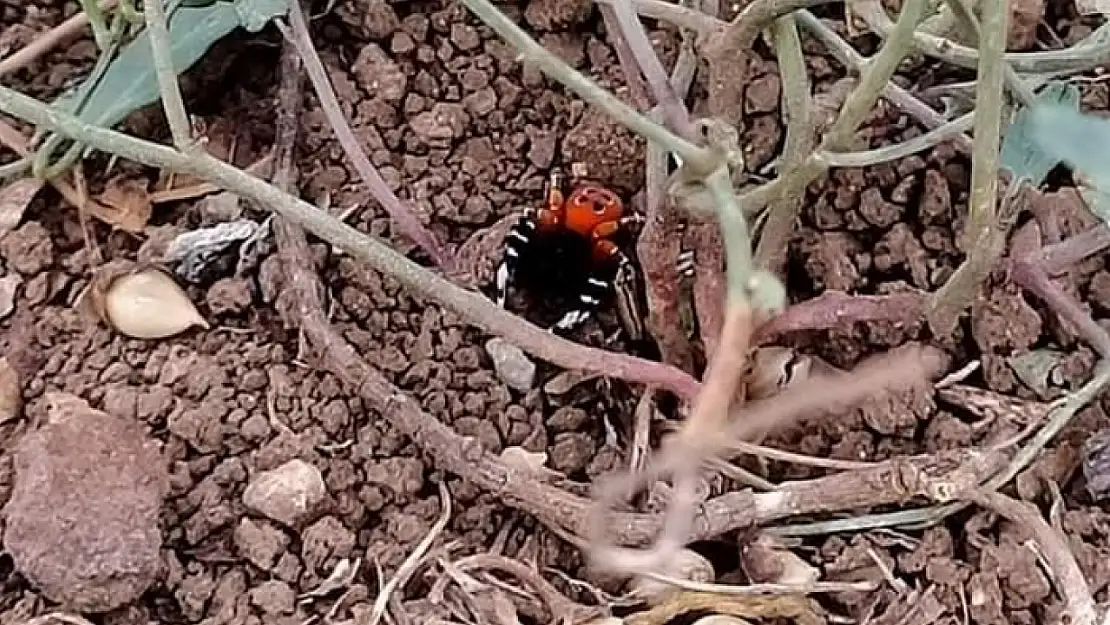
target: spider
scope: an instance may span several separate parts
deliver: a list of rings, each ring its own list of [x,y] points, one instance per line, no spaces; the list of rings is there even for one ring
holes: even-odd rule
[[[547,289],[559,289],[576,300],[574,307],[567,312],[549,330],[565,332],[577,328],[599,309],[602,303],[615,291],[622,306],[634,306],[626,288],[628,283],[635,280],[636,274],[629,258],[622,249],[631,226],[642,222],[642,216],[626,213],[624,203],[615,192],[600,186],[589,184],[577,185],[569,195],[565,194],[565,177],[557,171],[551,174],[546,191],[546,205],[539,209],[528,209],[508,232],[502,259],[496,271],[495,278],[498,305],[504,308],[510,285],[525,283]],[[621,314],[627,330],[628,321]]]

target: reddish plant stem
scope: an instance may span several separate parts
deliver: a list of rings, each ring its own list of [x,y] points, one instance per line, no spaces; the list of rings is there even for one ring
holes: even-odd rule
[[[387,213],[399,231],[423,249],[437,266],[448,271],[453,267],[454,260],[445,250],[434,234],[422,225],[412,210],[398,198],[372,163],[347,121],[316,50],[298,1],[290,12],[290,27],[281,29],[286,38],[296,46],[314,88],[323,111],[333,129],[342,148],[373,196]]]
[[[1040,228],[1035,220],[1030,220],[1016,232],[1011,240],[1010,276],[1016,284],[1040,298],[1062,319],[1072,326],[1077,334],[1104,358],[1110,358],[1110,334],[1097,323],[1079,301],[1063,290],[1049,275],[1044,266],[1044,252],[1041,246]],[[1062,271],[1061,260],[1075,255],[1069,251],[1069,255],[1059,254],[1055,261],[1057,270]],[[1067,241],[1056,245],[1066,245]]]
[[[824,330],[849,327],[855,323],[879,321],[910,324],[919,319],[925,302],[926,294],[922,292],[899,293],[886,295],[849,295],[841,291],[827,291],[818,297],[790,306],[781,313],[758,328],[753,339],[755,345],[765,345],[788,333],[810,330]]]

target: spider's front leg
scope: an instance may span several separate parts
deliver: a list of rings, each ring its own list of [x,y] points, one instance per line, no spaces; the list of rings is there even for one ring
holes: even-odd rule
[[[506,302],[509,286],[513,283],[517,269],[523,257],[529,253],[536,234],[555,232],[564,226],[564,197],[557,178],[553,177],[547,189],[547,207],[538,210],[527,209],[506,235],[503,257],[495,273],[496,296],[498,306],[503,308]]]
[[[504,245],[504,252],[495,274],[496,299],[499,307],[504,307],[507,299],[509,287],[513,281],[522,256],[527,253],[529,246],[536,231],[536,212],[529,208],[518,220],[507,233]]]

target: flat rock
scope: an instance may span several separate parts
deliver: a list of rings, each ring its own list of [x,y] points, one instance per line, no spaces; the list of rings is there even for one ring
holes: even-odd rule
[[[15,477],[11,497],[3,512],[7,523],[3,545],[12,556],[16,569],[49,599],[79,612],[107,612],[133,601],[162,576],[163,564],[160,555],[162,538],[158,523],[160,507],[169,485],[168,471],[156,442],[148,437],[138,422],[93,409],[83,400],[68,393],[47,394],[49,407],[47,423],[23,437],[14,450]]]
[[[299,459],[293,459],[274,469],[256,474],[250,481],[243,494],[243,503],[253,511],[292,528],[299,527],[319,513],[325,503],[327,495],[326,488],[320,471],[315,466]]]

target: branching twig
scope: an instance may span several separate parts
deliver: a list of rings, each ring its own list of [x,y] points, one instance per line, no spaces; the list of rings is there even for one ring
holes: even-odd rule
[[[687,108],[678,97],[664,68],[650,41],[644,28],[638,17],[627,2],[617,2],[611,5],[619,31],[616,36],[625,40],[632,55],[643,74],[668,127],[680,136],[690,139],[694,138],[694,130]]]
[[[370,192],[390,217],[400,232],[424,250],[436,265],[448,271],[453,265],[453,260],[432,232],[424,227],[409,208],[396,195],[372,163],[353,132],[344,114],[328,78],[327,73],[313,45],[306,21],[298,0],[291,2],[290,27],[278,24],[284,36],[296,46],[324,113],[333,129],[342,148]]]
[[[1008,227],[999,217],[998,196],[1000,135],[1002,122],[1003,59],[1007,38],[1009,9],[1006,0],[982,0],[982,31],[980,63],[977,75],[974,140],[969,215],[961,241],[967,257],[958,269],[931,297],[926,313],[931,328],[935,336],[949,336],[958,322],[959,315],[968,307],[991,270],[1003,253]],[[1021,181],[1011,182],[1010,193],[1020,193]]]
[[[814,124],[811,113],[811,89],[797,25],[793,15],[777,18],[772,28],[775,50],[781,75],[783,120],[786,127],[786,134],[783,151],[779,163],[778,171],[789,171],[802,165],[810,155],[815,143]],[[757,265],[780,276],[784,271],[796,222],[805,198],[801,195],[784,194],[780,199],[770,204],[769,211],[756,252]]]

